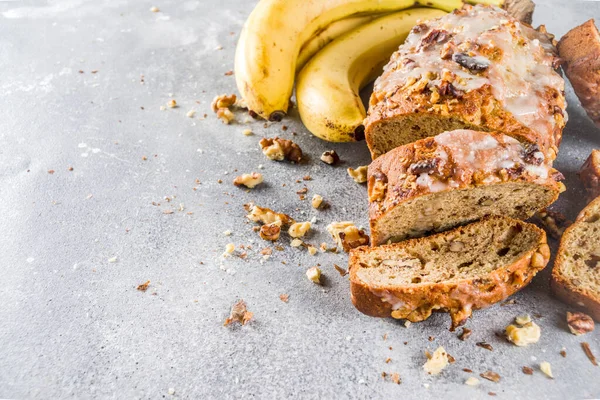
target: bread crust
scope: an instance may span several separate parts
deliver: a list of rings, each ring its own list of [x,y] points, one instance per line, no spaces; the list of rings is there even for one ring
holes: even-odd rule
[[[597,197],[584,208],[579,214],[574,224],[566,229],[561,239],[551,276],[550,285],[553,292],[564,302],[572,305],[578,308],[584,308],[596,321],[600,322],[600,296],[576,285],[561,274],[560,270],[563,264],[569,262],[569,258],[566,254],[567,247],[567,243],[570,239],[571,233],[580,223],[584,223],[589,219],[596,219],[600,212],[600,197]]]
[[[417,322],[427,319],[433,311],[449,311],[452,321],[451,330],[465,323],[471,315],[472,310],[481,309],[503,300],[527,285],[537,273],[547,265],[550,255],[545,232],[531,224],[514,220],[517,223],[525,225],[539,233],[539,240],[536,247],[527,252],[519,259],[511,264],[497,269],[488,275],[473,279],[464,279],[453,282],[444,282],[428,284],[414,284],[403,287],[384,286],[372,287],[361,281],[357,274],[359,267],[359,257],[361,253],[368,253],[371,249],[367,247],[361,247],[350,251],[349,266],[351,289],[351,299],[356,308],[364,314],[375,317],[392,317]],[[399,243],[381,246],[391,248],[410,248],[417,243],[425,243],[438,236],[452,235],[453,231],[449,231],[423,238],[412,239]],[[541,255],[542,263],[539,262],[540,258],[536,256],[537,262],[532,261],[536,253]]]
[[[590,118],[600,127],[600,34],[592,18],[583,24],[574,28],[562,37],[558,44],[558,49],[560,56],[564,63],[563,68],[577,95]]]
[[[462,43],[452,43],[455,33],[444,31],[450,39],[440,40],[432,46],[424,45],[432,32],[441,31],[442,22],[458,15],[457,21],[469,22],[479,17],[480,10],[490,10],[482,6],[473,7],[468,6],[440,19],[427,22],[416,27],[400,50],[394,54],[375,85],[370,101],[369,112],[364,124],[367,143],[374,159],[390,149],[382,150],[377,144],[382,125],[409,117],[417,117],[423,114],[454,121],[454,129],[462,128],[484,131],[499,131],[528,143],[537,143],[548,158],[555,159],[562,136],[562,131],[566,123],[566,103],[564,95],[564,81],[552,68],[558,64],[552,37],[543,30],[538,32],[497,9],[490,14],[502,21],[508,21],[502,26],[503,34],[490,34],[497,46],[482,46],[468,40]],[[506,79],[504,69],[497,67],[514,62],[505,53],[536,41],[544,45],[530,50],[528,61],[544,71],[546,84],[534,83],[541,80],[528,75],[527,80],[513,77]],[[525,123],[507,109],[508,97],[503,92],[521,90],[520,86],[529,87],[530,97],[538,100],[524,106],[535,108],[534,118]],[[490,66],[481,71],[472,71],[453,61],[452,57],[458,52],[473,54],[491,62]],[[509,82],[515,86],[502,90],[496,90]],[[510,46],[506,41],[504,33],[511,35]],[[471,76],[473,81],[464,82],[465,76]],[[513,104],[513,109],[520,109]]]
[[[554,192],[552,202],[557,199],[562,185],[557,180],[563,176],[548,165],[543,163],[530,169],[527,162],[530,158],[526,147],[522,147],[517,141],[503,134],[468,131],[444,132],[436,137],[431,137],[397,148],[378,158],[369,165],[368,172],[369,214],[371,233],[371,242],[375,245],[385,243],[389,235],[379,230],[378,223],[385,214],[407,202],[426,195],[454,190],[470,189],[480,186],[496,184],[519,182],[541,185]],[[462,157],[460,150],[468,149],[475,144],[488,145],[497,142],[497,150],[488,148],[481,151],[474,150],[474,160]],[[521,155],[513,154],[517,161],[513,167],[505,167],[507,149],[514,151],[520,147],[523,151]],[[424,172],[426,172],[432,184],[422,186],[419,182]],[[532,173],[543,167],[547,176],[543,177]],[[550,204],[540,204],[541,210]],[[495,164],[494,157],[502,161]],[[535,163],[540,161],[531,160]]]
[[[593,199],[600,196],[600,150],[594,149],[581,168],[579,172],[579,177],[587,191],[590,199]]]

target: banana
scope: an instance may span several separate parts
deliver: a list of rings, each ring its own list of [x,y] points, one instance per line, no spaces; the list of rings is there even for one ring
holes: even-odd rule
[[[380,74],[382,68],[388,61],[392,53],[402,44],[412,28],[418,20],[435,18],[447,14],[439,9],[417,8],[388,15],[360,27],[338,38],[325,47],[311,59],[298,75],[296,87],[296,97],[301,119],[305,126],[316,136],[327,141],[340,142],[354,141],[361,138],[366,112],[359,95],[360,89]]]
[[[416,5],[417,5],[439,9],[449,12],[453,11],[455,9],[460,9],[463,5],[463,0],[415,0]]]
[[[296,65],[296,72],[299,72],[311,57],[333,40],[346,33],[378,18],[384,16],[384,14],[374,14],[372,15],[350,17],[337,21],[333,22],[321,31],[316,33],[305,43],[301,46]]]
[[[237,86],[249,109],[265,119],[280,120],[286,112],[293,87],[296,63],[301,46],[316,33],[324,29],[333,22],[350,16],[397,11],[414,5],[414,0],[260,0],[250,15],[243,28],[237,45],[235,59],[235,74]]]

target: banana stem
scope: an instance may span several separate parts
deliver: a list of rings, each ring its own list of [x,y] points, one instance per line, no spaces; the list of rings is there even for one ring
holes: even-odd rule
[[[474,4],[480,4],[498,6],[496,7],[501,7],[503,6],[505,1],[503,0],[465,0],[469,3]]]
[[[453,10],[462,8],[463,4],[463,0],[417,0],[414,2],[418,5],[440,9],[448,12],[452,12]]]

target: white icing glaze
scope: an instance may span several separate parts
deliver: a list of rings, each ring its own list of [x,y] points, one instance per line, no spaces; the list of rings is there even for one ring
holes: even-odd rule
[[[490,84],[494,96],[517,120],[539,133],[552,135],[556,122],[552,115],[547,112],[547,103],[543,97],[548,88],[564,92],[564,80],[553,68],[555,50],[549,36],[520,23],[498,7],[480,6],[469,7],[457,14],[452,13],[438,19],[427,22],[420,32],[412,32],[384,69],[384,74],[375,82],[375,92],[391,93],[416,79],[427,78],[429,90],[440,86],[444,72],[455,75],[456,79],[451,82],[454,87],[467,92]],[[468,53],[476,62],[489,67],[484,71],[472,72],[461,66],[450,57],[442,59],[444,48],[452,47],[454,53]],[[439,43],[435,42],[430,45],[423,45],[423,39],[436,30],[444,30],[453,36]],[[483,55],[490,54],[490,49],[500,49],[502,53],[500,60],[491,61]],[[563,109],[564,120],[569,117]]]
[[[539,166],[525,160],[526,155],[523,145],[515,139],[505,135],[499,136],[500,140],[488,133],[466,130],[456,130],[439,134],[434,139],[438,145],[433,156],[446,161],[450,152],[455,166],[455,173],[460,173],[461,170],[468,170],[477,171],[487,175],[484,179],[483,183],[492,183],[500,179],[496,174],[499,170],[521,167],[536,180],[544,180],[548,178],[551,168],[549,163],[544,162],[544,155],[538,151],[533,153],[532,157],[539,160]],[[438,192],[457,186],[457,183],[452,180],[445,182],[436,179],[434,174],[420,173],[416,180],[416,184],[421,187],[427,187],[430,192]]]

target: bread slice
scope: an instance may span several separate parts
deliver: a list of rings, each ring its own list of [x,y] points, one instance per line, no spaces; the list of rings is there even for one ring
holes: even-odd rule
[[[592,120],[600,127],[600,33],[594,23],[593,18],[570,31],[562,37],[558,44],[558,49],[561,59],[564,61],[563,68],[584,108]]]
[[[556,295],[564,301],[576,307],[584,307],[593,318],[600,322],[600,196],[582,210],[573,225],[566,229],[562,237],[552,273],[551,287]]]
[[[452,329],[465,323],[474,309],[480,309],[505,299],[528,284],[538,271],[544,268],[549,260],[550,252],[544,231],[532,224],[504,217],[489,217],[480,221],[446,232],[423,238],[377,247],[361,247],[351,251],[349,262],[352,301],[359,311],[374,317],[391,317],[415,322],[427,319],[433,311],[445,311],[450,313],[452,320]]]
[[[579,172],[579,177],[589,195],[590,199],[594,199],[600,195],[600,150],[593,149],[590,155],[581,168]]]
[[[365,135],[373,159],[399,146],[454,129],[469,129],[483,131],[499,131],[526,143],[536,143],[549,159],[555,159],[566,121],[564,90],[564,80],[555,70],[559,62],[551,36],[542,29],[537,31],[513,18],[506,12],[497,8],[478,5],[469,6],[440,18],[417,25],[384,69],[383,73],[376,81],[365,121]]]
[[[368,169],[369,212],[371,233],[371,242],[373,246],[442,231],[477,220],[487,215],[497,215],[526,219],[555,201],[565,186],[555,180],[563,176],[550,167],[535,145],[525,146],[507,135],[463,130],[442,133],[434,138],[428,138],[395,149],[373,161]]]

